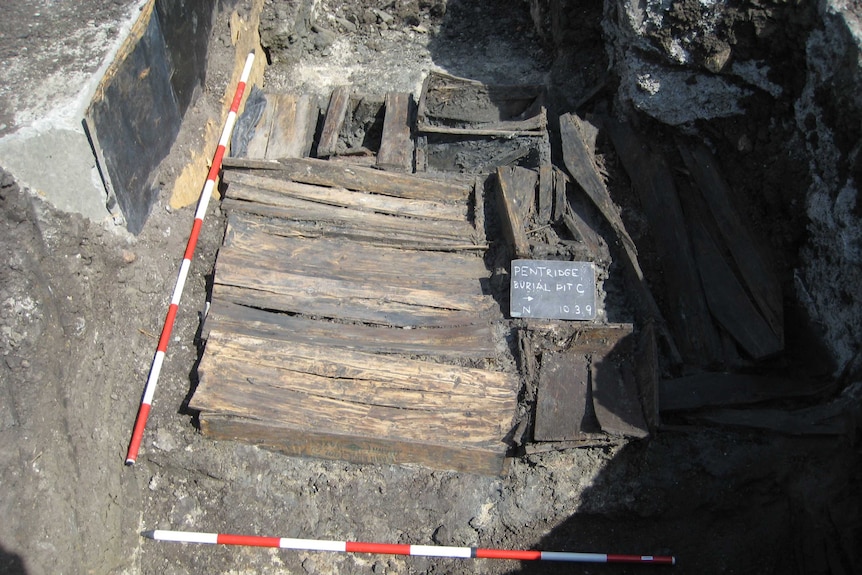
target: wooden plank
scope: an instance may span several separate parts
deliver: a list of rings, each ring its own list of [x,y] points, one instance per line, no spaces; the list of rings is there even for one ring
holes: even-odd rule
[[[589,395],[589,360],[586,354],[568,351],[543,353],[538,385],[534,437],[535,441],[561,441],[579,439],[583,432],[598,431],[597,426],[587,418]]]
[[[338,86],[332,91],[326,113],[318,146],[317,156],[322,158],[334,155],[336,152],[340,131],[345,119],[350,97],[351,88],[348,86]]]
[[[794,411],[788,411],[776,409],[718,409],[695,413],[686,418],[692,421],[705,422],[720,425],[756,429],[775,432],[793,436],[818,436],[851,435],[856,430],[855,419],[846,406],[840,407],[833,403]]]
[[[470,186],[450,181],[446,182],[404,174],[389,172],[357,166],[350,166],[324,160],[305,158],[287,158],[276,161],[260,161],[238,158],[225,158],[223,165],[227,168],[263,169],[270,171],[269,176],[305,183],[333,187],[338,187],[405,198],[449,202],[466,202],[470,194]]]
[[[538,219],[537,223],[540,225],[551,223],[555,198],[554,195],[554,184],[553,167],[549,164],[544,164],[539,167],[538,190]]]
[[[635,375],[642,400],[644,415],[650,431],[655,431],[661,424],[660,413],[661,407],[659,354],[655,334],[655,329],[653,323],[646,323],[641,329],[634,358],[635,370]]]
[[[268,269],[285,269],[291,272],[321,277],[342,279],[361,278],[390,286],[420,286],[424,288],[475,294],[482,294],[482,283],[488,280],[490,273],[481,257],[475,255],[447,254],[436,252],[408,251],[392,248],[361,245],[355,242],[327,238],[311,239],[286,237],[269,234],[258,228],[252,227],[231,215],[228,219],[228,226],[223,247],[218,256],[228,254],[259,260],[256,264]]]
[[[289,197],[279,193],[233,183],[227,190],[226,199],[241,201],[223,202],[224,209],[237,209],[263,215],[271,215],[288,219],[316,222],[350,223],[368,228],[375,228],[379,231],[413,232],[417,235],[438,236],[461,240],[466,243],[475,242],[477,232],[468,222],[408,218],[325,205],[319,203]]]
[[[515,258],[529,257],[530,248],[523,222],[517,202],[517,192],[513,175],[513,168],[504,165],[496,170],[496,186],[499,193],[498,202],[498,208],[502,222],[504,235],[512,247]]]
[[[590,365],[593,405],[597,418],[602,430],[607,433],[632,437],[646,437],[649,433],[642,406],[639,391],[630,362],[632,355],[633,338],[625,338],[615,345],[612,350],[604,354],[594,354]]]
[[[554,165],[553,169],[554,191],[553,220],[557,222],[561,220],[567,209],[568,202],[567,199],[567,186],[569,179],[565,173]]]
[[[580,213],[567,204],[568,209],[562,215],[562,221],[575,240],[584,244],[588,251],[596,261],[603,262],[610,262],[610,255],[608,247],[604,240],[582,216]]]
[[[274,117],[275,105],[272,101],[272,97],[265,94],[263,96],[265,104],[259,120],[255,127],[247,145],[244,157],[251,159],[265,159],[267,147]]]
[[[376,165],[381,169],[412,173],[414,169],[414,145],[412,136],[415,113],[415,106],[411,93],[388,92],[385,97],[385,112],[381,143],[378,153]]]
[[[608,119],[604,125],[640,199],[659,253],[667,255],[660,262],[664,275],[664,284],[670,303],[668,319],[685,359],[694,365],[719,365],[722,361],[722,347],[719,335],[712,321],[688,234],[685,219],[671,172],[663,156],[649,148],[634,131],[625,124]]]
[[[427,355],[452,358],[482,359],[495,357],[497,353],[490,325],[482,324],[449,328],[445,327],[407,330],[365,325],[348,324],[317,320],[234,304],[224,300],[216,299],[209,310],[202,331],[202,338],[208,339],[210,331],[214,330],[288,342],[297,341],[304,343],[347,348],[376,353]]]
[[[225,171],[223,181],[228,184],[236,183],[284,194],[291,197],[316,202],[323,204],[385,214],[467,222],[467,206],[417,199],[408,199],[351,191],[342,188],[317,186],[261,176],[255,174],[235,171]]]
[[[246,224],[265,231],[270,234],[283,237],[326,238],[339,238],[382,247],[395,247],[406,250],[453,252],[481,252],[487,249],[487,243],[458,238],[450,238],[407,231],[370,229],[355,221],[323,222],[292,220],[291,212],[287,212],[282,208],[275,208],[227,198],[222,203],[222,208],[231,216],[243,220]]]
[[[710,311],[719,323],[733,338],[748,355],[755,359],[764,359],[780,353],[783,348],[783,343],[753,304],[728,263],[725,260],[715,242],[696,215],[692,214],[689,221],[696,248],[698,265]]]
[[[790,398],[815,397],[829,391],[831,385],[812,381],[752,374],[706,372],[684,377],[660,381],[659,388],[660,405],[663,412],[693,410],[708,408],[736,406]]]
[[[378,297],[373,299],[353,298],[347,299],[340,297],[315,293],[273,293],[272,291],[239,287],[217,283],[213,286],[213,298],[218,297],[237,304],[325,318],[399,327],[444,327],[473,325],[486,323],[492,320],[501,319],[500,313],[490,311],[484,316],[473,311],[455,310],[385,301]]]
[[[310,154],[312,142],[319,112],[318,106],[315,99],[310,95],[276,94],[271,96],[271,101],[274,106],[273,117],[265,155],[266,159],[297,158],[305,157]]]
[[[762,247],[753,237],[730,202],[730,189],[719,170],[717,158],[701,143],[691,149],[681,144],[678,147],[688,170],[702,193],[736,265],[740,271],[740,277],[775,334],[783,345],[784,330],[783,325],[783,299],[781,285],[768,262],[761,252]]]
[[[560,118],[560,126],[564,164],[569,173],[580,186],[610,224],[612,228],[621,241],[630,258],[636,260],[637,251],[634,242],[630,237],[603,181],[595,166],[593,153],[588,147],[583,139],[583,134],[586,130],[581,120],[577,116],[570,114],[563,114]]]
[[[304,429],[273,422],[261,422],[249,417],[239,417],[205,412],[200,415],[201,429],[204,435],[215,440],[238,440],[282,452],[287,455],[346,461],[361,464],[376,464],[387,465],[403,463],[419,464],[434,469],[446,470],[492,476],[501,476],[504,472],[506,461],[506,446],[482,448],[451,447],[447,445],[402,441],[392,441],[370,437],[358,438],[352,435],[334,434],[311,429]]]
[[[503,439],[510,429],[517,403],[515,379],[510,374],[423,361],[387,357],[344,349],[267,340],[227,333],[212,332],[213,350],[208,349],[199,367],[200,383],[189,405],[203,412],[202,419],[210,416],[239,418],[265,428],[276,428],[286,436],[323,434],[351,438],[356,445],[373,445],[377,442],[401,447],[409,453],[426,445],[436,445],[451,450],[490,451],[500,457],[507,449]],[[234,437],[243,438],[247,430],[237,422]],[[400,462],[416,460],[398,458]]]
[[[341,298],[346,301],[357,300],[377,301],[381,305],[399,305],[480,313],[492,309],[497,303],[489,296],[441,291],[432,285],[430,289],[398,285],[387,285],[373,277],[358,277],[351,279],[311,276],[288,272],[289,265],[275,265],[270,262],[262,262],[231,252],[220,256],[216,264],[216,284],[265,291],[290,297],[296,292],[330,298]]]

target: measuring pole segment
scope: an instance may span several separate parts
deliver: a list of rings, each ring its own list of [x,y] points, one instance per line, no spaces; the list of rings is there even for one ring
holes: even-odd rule
[[[228,534],[190,532],[162,530],[143,531],[142,536],[159,541],[206,544],[217,544],[275,548],[308,551],[320,551],[401,555],[448,558],[475,559],[500,559],[526,561],[546,561],[592,563],[614,563],[675,565],[675,556],[633,555],[498,549],[400,544],[321,540],[315,539],[300,539]]]
[[[136,461],[158,381],[178,311],[181,298],[188,275],[204,219],[233,129],[236,122],[238,111],[252,67],[255,55],[253,50],[248,56],[233,98],[230,109],[199,200],[192,229],[190,233],[166,317],[138,411],[126,457],[126,465],[133,465]]]

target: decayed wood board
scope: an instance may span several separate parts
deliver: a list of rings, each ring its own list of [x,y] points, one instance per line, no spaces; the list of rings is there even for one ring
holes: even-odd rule
[[[582,126],[582,121],[576,116],[569,114],[565,114],[560,117],[560,126],[564,164],[569,173],[578,183],[609,223],[620,239],[632,259],[636,260],[637,251],[634,243],[627,231],[611,199],[608,191],[602,179],[595,166],[592,152],[583,140],[583,134],[585,130]]]
[[[470,448],[446,444],[444,437],[438,443],[399,441],[324,432],[318,429],[307,430],[278,422],[261,422],[249,417],[241,417],[204,412],[200,416],[201,430],[205,436],[218,440],[234,440],[238,439],[293,456],[333,459],[368,464],[387,464],[412,463],[432,468],[493,476],[503,474],[506,466],[505,446],[495,449]]]
[[[588,403],[591,399],[589,392],[589,360],[585,354],[567,350],[563,352],[547,352],[543,354],[538,384],[534,436],[535,441],[559,441],[579,439],[584,432],[598,431],[585,421]]]
[[[400,217],[326,205],[315,202],[288,197],[283,194],[237,184],[233,184],[228,189],[223,206],[226,210],[240,210],[261,215],[278,217],[293,220],[347,224],[376,230],[382,233],[390,231],[408,233],[412,232],[419,236],[436,236],[460,240],[464,243],[476,243],[476,231],[468,222],[460,222]]]
[[[783,349],[783,343],[760,314],[751,301],[730,266],[724,259],[718,247],[698,217],[694,215],[690,220],[690,224],[697,251],[697,259],[710,311],[721,325],[752,358],[761,359],[775,355]]]
[[[668,319],[683,353],[689,362],[696,365],[718,365],[722,359],[722,349],[719,335],[712,321],[689,237],[685,219],[670,169],[662,155],[652,150],[628,125],[608,119],[604,125],[640,199],[659,253],[664,255],[661,261],[668,298],[672,302]]]
[[[259,119],[249,140],[246,148],[245,157],[252,159],[265,159],[267,146],[274,116],[274,111],[275,107],[271,101],[271,96],[263,94],[264,106]]]
[[[283,194],[290,197],[317,202],[322,204],[392,215],[467,222],[467,206],[426,200],[408,199],[351,191],[344,188],[319,186],[266,177],[250,173],[234,171],[225,171],[222,181],[228,184],[235,183]]]
[[[273,429],[287,445],[301,438],[314,438],[319,435],[347,438],[361,451],[378,443],[399,455],[395,462],[417,461],[414,453],[427,445],[450,451],[479,451],[498,462],[507,449],[503,439],[510,430],[516,404],[515,380],[508,374],[401,358],[392,358],[345,349],[276,341],[213,331],[209,336],[214,348],[205,355],[199,367],[200,383],[189,406],[202,411],[202,419],[241,418],[259,426],[258,431]],[[305,455],[328,456],[315,448],[323,446],[315,441]],[[249,431],[239,424],[234,431],[244,438]],[[251,352],[257,360],[251,363],[246,360]],[[487,460],[477,467],[487,468]],[[447,461],[436,461],[445,468]]]
[[[215,299],[212,303],[202,330],[202,338],[207,339],[211,330],[217,330],[265,339],[273,339],[287,342],[296,341],[333,347],[344,347],[368,352],[394,354],[429,355],[444,357],[481,359],[494,357],[496,353],[490,325],[486,324],[453,327],[421,328],[407,330],[375,326],[338,323],[285,314],[234,304],[224,300]]]
[[[544,164],[539,167],[538,190],[538,204],[537,208],[538,216],[538,224],[542,225],[552,222],[554,202],[554,184],[553,167],[549,164]]]
[[[265,155],[266,159],[295,158],[309,156],[319,111],[316,100],[310,95],[278,94],[271,94],[268,99],[268,106],[274,107],[270,132]]]
[[[512,168],[507,166],[497,168],[496,177],[496,184],[499,195],[498,207],[503,226],[504,235],[512,247],[516,258],[527,257],[530,251],[523,220],[517,201],[522,194],[517,189],[518,182],[515,177]]]
[[[228,220],[228,227],[223,247],[218,256],[229,254],[238,259],[259,260],[251,263],[267,269],[279,270],[319,277],[338,279],[361,279],[378,282],[383,286],[411,286],[473,294],[482,294],[482,283],[491,275],[482,258],[476,255],[448,254],[437,252],[408,251],[392,248],[362,245],[355,242],[324,238],[316,239],[293,238],[269,234],[266,230],[250,226],[232,215]]]
[[[245,225],[265,231],[276,236],[306,238],[339,238],[382,247],[397,247],[404,250],[439,251],[444,252],[481,252],[487,249],[487,244],[460,238],[450,238],[407,231],[369,229],[357,222],[320,222],[293,220],[279,208],[271,210],[266,206],[258,206],[261,210],[254,210],[248,202],[225,199],[221,205],[232,218],[243,221]],[[256,213],[263,214],[260,218]]]
[[[411,199],[419,199],[448,202],[466,202],[471,192],[470,186],[452,182],[448,182],[362,167],[346,165],[336,162],[307,158],[287,158],[276,161],[264,161],[239,158],[225,158],[223,163],[226,168],[239,168],[268,170],[268,176],[282,178],[304,183],[333,187],[338,187]]]
[[[376,164],[378,168],[403,172],[412,173],[414,164],[414,144],[412,138],[414,113],[414,103],[411,93],[390,92],[385,95],[385,115],[380,147],[378,152]]]
[[[824,393],[830,387],[810,381],[750,374],[708,372],[669,380],[662,380],[659,385],[661,411],[678,411],[751,404],[786,398],[811,397]]]
[[[491,320],[500,318],[499,310],[482,314],[476,312],[410,304],[389,301],[379,293],[364,299],[359,292],[348,298],[316,292],[310,293],[288,291],[276,292],[269,291],[264,285],[259,288],[234,286],[216,283],[213,288],[213,298],[223,298],[228,301],[243,305],[320,317],[400,327],[426,327],[461,326],[486,323]]]
[[[685,163],[711,211],[720,232],[740,272],[741,278],[762,313],[783,346],[783,297],[780,283],[761,253],[760,248],[730,202],[730,189],[719,170],[717,160],[703,144],[696,145],[691,149],[681,144],[679,149]]]
[[[602,430],[607,433],[632,437],[645,437],[649,434],[640,399],[640,393],[630,365],[627,360],[632,357],[632,349],[633,343],[631,337],[620,340],[607,354],[594,354],[590,365],[593,403],[595,413]]]
[[[326,113],[322,129],[317,152],[318,157],[327,157],[335,154],[341,128],[344,122],[349,102],[351,90],[349,86],[339,86],[332,91]]]

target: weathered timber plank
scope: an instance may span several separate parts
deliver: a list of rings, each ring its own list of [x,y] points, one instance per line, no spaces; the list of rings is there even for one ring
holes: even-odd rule
[[[528,257],[530,253],[530,248],[520,211],[516,202],[518,196],[515,185],[512,168],[503,165],[496,170],[496,186],[499,193],[498,206],[503,226],[503,232],[512,248],[516,258]]]
[[[566,212],[568,203],[567,198],[567,184],[569,179],[565,172],[553,165],[554,196],[553,213],[553,221],[559,221]]]
[[[266,159],[266,150],[273,121],[275,106],[270,97],[264,93],[263,98],[265,103],[261,116],[256,125],[247,145],[245,156],[250,159]]]
[[[328,205],[386,214],[456,221],[467,222],[467,206],[426,200],[408,199],[351,191],[341,188],[326,187],[300,183],[235,171],[226,171],[222,180],[228,184],[235,183],[283,194],[287,196]]]
[[[228,219],[228,227],[221,255],[226,252],[234,252],[253,260],[257,254],[264,268],[274,264],[271,269],[283,269],[312,276],[346,279],[362,278],[393,286],[419,286],[447,291],[454,290],[477,294],[482,294],[481,282],[491,276],[482,258],[474,255],[446,254],[438,252],[407,251],[391,248],[368,246],[337,239],[305,239],[277,236],[247,225],[232,215]]]
[[[828,391],[830,386],[815,382],[788,378],[745,374],[708,372],[680,378],[660,381],[659,392],[661,411],[679,411],[752,404],[789,398],[814,397]]]
[[[574,239],[584,244],[588,251],[596,261],[605,262],[610,262],[610,253],[607,245],[603,239],[583,217],[579,212],[574,209],[567,203],[568,208],[562,215],[562,221],[571,234]]]
[[[238,158],[225,158],[224,167],[231,168],[262,169],[270,171],[269,176],[281,178],[309,184],[344,188],[405,198],[450,202],[467,202],[471,191],[469,185],[442,181],[357,166],[351,166],[329,161],[309,158],[287,158],[277,161],[260,161]]]
[[[318,157],[327,157],[335,154],[341,128],[344,122],[349,102],[351,90],[349,86],[338,86],[332,91],[323,124],[317,152]]]
[[[783,299],[781,285],[761,251],[761,245],[756,242],[730,202],[730,189],[719,170],[718,161],[710,151],[701,143],[690,149],[682,144],[678,147],[688,170],[699,188],[710,209],[722,236],[740,272],[742,280],[773,331],[783,345],[784,332],[783,323]]]
[[[697,260],[709,308],[715,318],[748,355],[755,359],[763,359],[777,354],[783,350],[783,343],[753,304],[728,263],[726,262],[714,240],[696,215],[692,214],[689,220],[696,248]]]
[[[412,136],[415,113],[415,106],[411,93],[390,92],[385,95],[385,112],[381,143],[377,157],[376,166],[381,169],[412,173],[414,169],[414,145]]]
[[[276,293],[269,291],[238,287],[216,283],[213,288],[213,297],[223,298],[231,302],[243,305],[320,317],[400,327],[427,327],[460,326],[486,323],[494,319],[501,319],[501,314],[496,312],[485,315],[470,311],[454,310],[382,301],[380,298],[372,299],[351,298],[347,299],[315,293]]]
[[[660,413],[661,405],[659,356],[653,323],[649,322],[641,327],[637,346],[634,357],[634,367],[636,379],[642,400],[644,415],[650,431],[654,431],[661,425]]]
[[[227,189],[226,200],[242,200],[223,204],[226,209],[237,209],[261,215],[268,215],[302,221],[352,224],[366,228],[376,229],[381,232],[413,232],[417,235],[436,236],[458,239],[466,243],[476,240],[476,230],[467,221],[459,222],[448,220],[435,220],[424,218],[409,218],[384,214],[371,213],[350,208],[325,205],[315,202],[289,197],[279,193],[239,184],[233,184]]]
[[[365,402],[417,411],[437,412],[441,409],[459,411],[465,408],[464,402],[472,403],[469,409],[476,412],[475,425],[482,425],[482,417],[510,409],[516,397],[514,378],[509,373],[364,352],[341,347],[333,348],[317,344],[306,344],[298,341],[288,342],[216,331],[211,333],[211,339],[218,342],[214,350],[207,349],[207,367],[211,363],[225,363],[225,370],[218,369],[218,377],[227,381],[233,378],[265,381],[267,385],[293,390],[310,396],[361,403]],[[254,362],[246,362],[249,356],[256,358]]]
[[[560,117],[560,126],[564,164],[569,173],[585,192],[609,223],[621,241],[630,258],[636,260],[637,251],[634,243],[626,230],[625,226],[616,209],[605,185],[595,166],[593,154],[582,138],[584,130],[581,125],[582,121],[576,116],[569,114],[565,114]]]
[[[295,158],[305,157],[310,154],[313,138],[319,112],[317,101],[310,95],[276,94],[270,96],[270,100],[274,105],[273,117],[266,152],[266,159]]]
[[[390,440],[322,432],[318,430],[301,429],[271,422],[262,422],[246,417],[237,417],[205,412],[200,415],[202,433],[208,437],[218,440],[239,440],[282,452],[288,455],[348,461],[353,463],[370,464],[389,464],[410,463],[422,465],[430,468],[493,476],[502,474],[505,466],[507,445],[484,448],[470,448],[437,444]]]
[[[290,297],[296,292],[330,298],[341,298],[346,301],[357,300],[377,301],[382,307],[397,304],[419,307],[480,313],[488,311],[498,304],[489,296],[447,292],[434,289],[425,289],[407,286],[389,285],[376,280],[363,278],[342,279],[308,276],[289,272],[289,266],[272,266],[265,264],[255,264],[254,259],[229,254],[220,256],[216,264],[216,284],[259,290]]]
[[[695,413],[687,416],[688,420],[735,427],[743,427],[770,431],[795,436],[845,435],[853,433],[856,428],[853,416],[846,407],[840,408],[833,403],[794,411],[787,411],[775,409],[718,409]]]
[[[650,149],[634,131],[625,124],[608,119],[604,125],[640,199],[659,253],[665,254],[661,261],[669,301],[673,302],[667,317],[685,358],[694,365],[716,365],[722,362],[722,348],[720,338],[712,321],[689,237],[685,219],[670,169],[662,155]]]
[[[234,304],[224,300],[216,299],[209,310],[202,331],[202,338],[207,339],[211,330],[217,330],[266,339],[275,339],[287,342],[296,341],[333,347],[344,347],[363,351],[381,353],[395,353],[478,359],[495,357],[496,353],[490,325],[482,324],[449,328],[445,327],[409,330],[363,325],[347,324],[316,320]]]
[[[539,169],[538,190],[538,225],[550,224],[552,220],[554,201],[554,184],[553,167],[549,164],[542,164]]]
[[[247,225],[275,236],[305,238],[326,238],[345,239],[368,245],[384,247],[394,247],[405,250],[437,251],[444,252],[480,252],[487,249],[487,244],[458,238],[449,238],[406,231],[397,231],[391,230],[382,232],[375,229],[368,229],[356,222],[329,222],[299,221],[283,219],[284,215],[280,208],[273,208],[258,205],[258,209],[254,209],[249,202],[227,199],[222,202],[222,207],[229,213],[229,217],[240,219]]]
[[[537,393],[536,416],[534,431],[534,439],[538,441],[558,441],[579,439],[584,431],[597,431],[585,421],[589,396],[589,361],[585,354],[568,351],[543,353]]]
[[[609,352],[602,354],[593,354],[590,367],[591,371],[592,396],[595,413],[602,430],[610,434],[634,437],[646,437],[649,433],[640,399],[640,394],[630,361],[632,355],[633,337],[621,339]]]

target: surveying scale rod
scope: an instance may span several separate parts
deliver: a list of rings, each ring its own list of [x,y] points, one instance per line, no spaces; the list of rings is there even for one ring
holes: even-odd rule
[[[193,224],[163,327],[138,411],[126,457],[126,465],[133,465],[136,461],[150,410],[155,390],[162,367],[184,287],[189,271],[208,204],[214,190],[224,155],[236,121],[239,107],[253,64],[255,53],[251,51],[246,60],[218,145],[211,163],[210,169],[198,203]]]
[[[561,552],[530,550],[513,550],[480,548],[377,543],[270,537],[259,536],[162,530],[153,530],[140,533],[145,537],[158,541],[204,544],[216,544],[287,549],[291,550],[386,554],[433,557],[472,559],[504,559],[524,561],[547,561],[593,563],[614,563],[675,565],[675,556],[632,555],[593,553]]]

